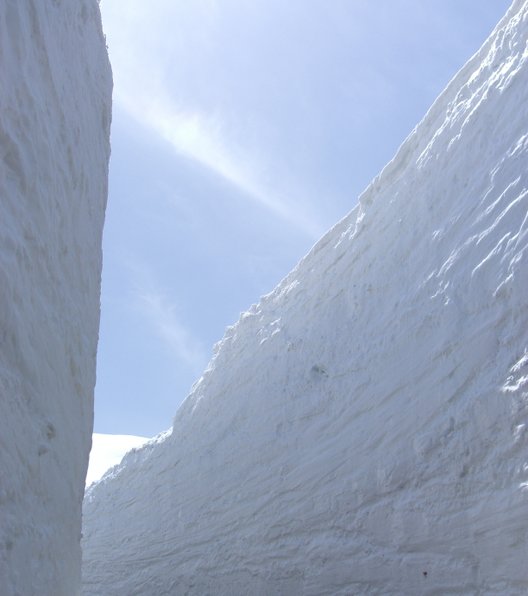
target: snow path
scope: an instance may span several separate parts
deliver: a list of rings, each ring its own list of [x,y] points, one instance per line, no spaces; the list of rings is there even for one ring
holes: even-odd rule
[[[171,433],[126,456],[121,466],[89,490],[84,504],[84,595],[247,594],[525,594],[528,590],[528,433],[526,429],[528,402],[528,2],[517,0],[482,48],[455,77],[393,159],[362,195],[358,207],[336,225],[277,287],[228,329],[205,372],[177,413]]]

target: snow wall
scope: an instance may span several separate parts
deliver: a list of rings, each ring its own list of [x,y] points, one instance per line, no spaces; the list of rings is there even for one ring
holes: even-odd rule
[[[0,4],[0,460],[0,595],[72,596],[80,591],[80,564],[81,508],[92,429],[96,355],[100,306],[101,238],[107,193],[112,81],[97,0],[3,0]]]
[[[217,345],[213,359],[177,413],[172,431],[131,453],[88,492],[84,505],[83,594],[97,596],[193,594],[199,595],[352,594],[428,595],[437,594],[524,594],[528,593],[528,56],[528,1],[516,1],[480,50],[456,76],[384,170],[365,191],[357,208],[335,226],[273,291],[246,312]]]

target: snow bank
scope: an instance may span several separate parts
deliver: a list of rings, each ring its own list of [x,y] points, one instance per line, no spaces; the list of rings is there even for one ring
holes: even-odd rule
[[[86,477],[86,487],[97,481],[109,470],[120,463],[126,453],[141,446],[148,441],[148,438],[139,436],[127,435],[117,435],[94,433],[92,436],[92,445],[90,453],[88,469]]]
[[[23,595],[71,596],[79,592],[81,508],[91,438],[96,345],[98,336],[101,259],[101,237],[107,192],[111,95],[111,74],[96,0],[72,0],[23,2],[8,0],[0,3],[0,435],[0,592],[2,596]]]
[[[517,1],[482,48],[456,76],[394,158],[361,197],[359,207],[335,226],[285,280],[227,331],[206,371],[177,413],[171,434],[126,456],[122,464],[87,493],[84,508],[84,595],[251,594],[525,594],[528,590],[528,306],[528,1]]]

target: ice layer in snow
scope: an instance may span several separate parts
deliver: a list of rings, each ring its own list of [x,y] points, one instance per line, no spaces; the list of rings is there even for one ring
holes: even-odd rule
[[[391,161],[360,198],[358,207],[336,225],[277,287],[228,329],[205,372],[177,413],[170,434],[126,456],[120,467],[89,490],[84,504],[83,585],[84,595],[255,594],[419,594],[527,594],[528,582],[528,2],[517,0],[480,50],[458,73]]]
[[[81,509],[92,429],[95,358],[98,334],[101,261],[101,237],[107,192],[111,98],[111,76],[97,0],[28,1],[4,0],[0,3],[0,594],[4,596],[72,596],[80,591],[80,561]]]

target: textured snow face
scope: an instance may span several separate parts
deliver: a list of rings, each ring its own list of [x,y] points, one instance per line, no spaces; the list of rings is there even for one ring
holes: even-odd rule
[[[131,450],[139,447],[149,440],[145,437],[129,435],[114,435],[95,433],[92,436],[92,443],[86,480],[86,487],[94,482],[100,480],[103,475],[111,468],[119,464],[126,453]]]
[[[29,1],[7,0],[0,3],[0,482],[0,592],[2,596],[21,595],[71,596],[79,592],[81,507],[91,436],[96,347],[98,335],[101,258],[101,237],[107,191],[111,97],[111,74],[96,0]]]
[[[126,456],[121,466],[89,490],[85,502],[83,590],[85,595],[242,594],[525,594],[528,590],[528,405],[528,2],[517,0],[485,45],[457,75],[395,157],[361,197],[359,207],[329,232],[278,288],[250,309],[225,335],[205,373],[177,413],[171,434]]]

